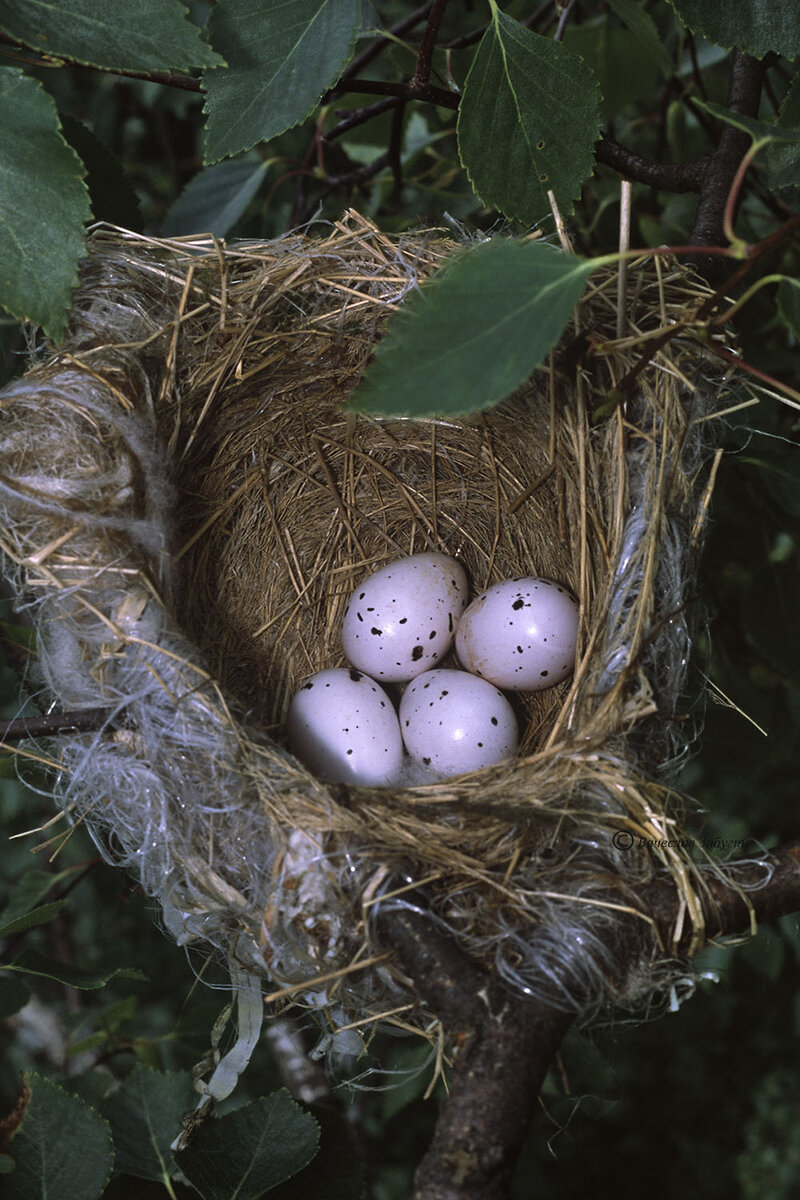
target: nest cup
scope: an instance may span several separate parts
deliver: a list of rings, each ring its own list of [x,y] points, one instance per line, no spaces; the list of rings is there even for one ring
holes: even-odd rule
[[[688,333],[661,349],[625,405],[603,415],[599,407],[652,338],[708,293],[685,269],[651,258],[631,267],[624,336],[618,336],[617,280],[611,270],[594,275],[562,345],[528,383],[496,409],[462,420],[376,420],[343,409],[388,318],[406,294],[459,247],[436,232],[388,237],[352,213],[325,233],[225,248],[210,240],[157,241],[103,228],[92,234],[66,341],[0,394],[0,494],[6,567],[40,634],[35,683],[48,706],[108,710],[100,731],[58,736],[47,751],[58,763],[55,795],[71,821],[83,821],[109,860],[127,867],[161,903],[165,925],[179,943],[222,951],[237,972],[266,981],[273,1002],[289,999],[324,1013],[327,1029],[364,1029],[379,1020],[421,1032],[433,1022],[371,932],[377,905],[420,903],[486,968],[564,1008],[582,1013],[607,1000],[639,1004],[665,979],[645,971],[621,980],[608,970],[606,931],[619,912],[638,909],[637,889],[660,874],[674,877],[700,942],[702,866],[680,841],[680,808],[668,786],[690,738],[677,710],[689,650],[687,599],[707,501],[704,465],[715,396],[703,381],[703,352]],[[465,565],[473,595],[500,579],[533,574],[566,583],[580,600],[580,638],[575,676],[550,690],[516,698],[523,742],[515,760],[429,786],[373,789],[329,785],[313,777],[284,747],[283,724],[292,694],[313,671],[344,664],[338,632],[348,595],[367,573],[401,556],[424,550],[446,551]]]

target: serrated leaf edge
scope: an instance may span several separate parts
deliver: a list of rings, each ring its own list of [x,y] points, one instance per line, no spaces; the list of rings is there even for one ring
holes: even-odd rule
[[[34,82],[49,104],[56,119],[55,133],[78,168],[72,178],[82,187],[85,203],[85,216],[81,218],[84,226],[92,220],[91,204],[86,179],[87,172],[82,160],[64,136],[58,111],[54,101],[41,82],[21,70],[4,66],[1,70],[8,71],[17,76],[20,81],[30,79]],[[2,307],[19,321],[41,327],[46,335],[56,344],[61,340],[66,331],[72,294],[79,283],[79,264],[85,250],[86,234],[84,228],[84,236],[75,258],[75,266],[68,287],[69,296],[66,301],[59,325],[44,325],[27,312],[19,311],[4,301]]]
[[[117,72],[122,73],[136,68],[124,67],[97,63],[85,58],[73,56],[62,56],[47,45],[32,39],[24,45],[53,59],[58,63],[73,64],[89,67],[93,69],[113,73]],[[198,42],[212,52],[219,60],[218,67],[225,65],[225,61],[208,41],[202,36],[203,32],[191,19],[188,7],[182,0],[176,0],[183,12],[184,23],[196,31]],[[165,61],[162,67],[150,69],[174,71],[188,75],[192,68],[180,67]],[[6,24],[0,21],[0,30],[15,38],[13,31],[8,28]]]
[[[107,1173],[97,1194],[97,1200],[101,1197],[107,1186],[113,1173],[115,1158],[115,1149],[112,1132],[109,1124],[103,1116],[80,1096],[63,1088],[53,1080],[39,1073],[23,1070],[21,1073],[24,1087],[30,1088],[31,1094],[19,1123],[9,1139],[8,1146],[12,1145],[14,1137],[24,1126],[26,1116],[31,1103],[35,1101],[35,1095],[31,1080],[41,1080],[53,1087],[68,1099],[79,1105],[95,1117],[105,1128],[108,1140],[109,1158],[109,1165]]]
[[[527,226],[529,223],[526,217],[510,208],[502,208],[488,200],[479,191],[468,164],[464,160],[458,135],[462,110],[460,105],[457,120],[457,150],[459,161],[476,196],[486,207],[495,208],[509,218],[514,219]],[[600,136],[602,125],[600,117],[600,102],[604,98],[601,87],[592,68],[581,55],[562,47],[563,52],[573,59],[581,62],[592,78],[598,99],[598,116],[595,139],[592,144],[594,146]],[[590,178],[594,171],[595,157],[593,150],[586,158],[586,165],[580,169],[584,182]],[[562,198],[557,198],[563,215],[571,215],[575,203],[580,197],[580,187],[576,193],[569,198],[569,208],[565,210]],[[499,9],[495,0],[489,0],[492,13],[492,30],[496,24],[496,14],[506,16]],[[469,78],[475,61],[474,59],[464,83],[462,98],[466,94],[469,83]],[[506,56],[501,44],[504,61]],[[488,28],[484,34],[485,38],[489,32]]]
[[[331,87],[330,82],[321,87],[313,102],[303,116],[272,133],[268,139],[256,138],[251,142],[237,146],[215,157],[208,157],[208,121],[212,115],[215,105],[210,94],[206,92],[206,98],[203,105],[203,114],[206,119],[206,124],[203,133],[204,150],[203,165],[209,167],[237,155],[251,150],[256,146],[280,136],[288,130],[301,125],[317,107],[321,98]],[[359,36],[361,21],[361,5],[357,3],[357,18],[353,24],[353,31],[345,54],[333,77],[337,80],[350,59]],[[209,70],[218,70],[223,68],[220,66],[204,69],[202,75],[203,84]],[[319,11],[331,0],[321,0]],[[224,69],[234,69],[226,66]]]

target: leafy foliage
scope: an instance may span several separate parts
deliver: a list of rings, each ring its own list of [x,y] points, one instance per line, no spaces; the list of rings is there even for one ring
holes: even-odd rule
[[[181,1118],[191,1110],[196,1100],[188,1072],[158,1072],[138,1062],[118,1090],[110,1095],[102,1105],[102,1112],[112,1131],[115,1149],[115,1170],[137,1178],[166,1181],[174,1171],[171,1146],[182,1130]]]
[[[472,413],[499,402],[530,375],[562,332],[595,264],[569,257],[545,242],[519,243],[498,239],[462,251],[441,271],[409,297],[377,347],[374,362],[349,402],[353,410],[403,416]]]
[[[15,1115],[16,1124],[5,1151],[14,1165],[3,1181],[4,1196],[9,1200],[46,1200],[55,1195],[61,1200],[96,1200],[102,1193],[112,1170],[113,1154],[110,1134],[106,1123],[82,1101],[40,1075],[32,1073],[25,1077],[21,1112]]]
[[[87,190],[83,182],[83,165],[62,137],[54,104],[38,83],[15,69],[0,67],[0,219],[5,234],[0,242],[0,303],[15,316],[39,322],[56,339],[63,331],[70,292],[77,278],[77,260],[84,243],[83,226],[90,214]]]
[[[594,144],[600,132],[599,89],[586,65],[558,43],[535,34],[505,14],[491,1],[492,23],[484,35],[469,72],[459,110],[458,133],[460,155],[474,189],[483,201],[530,225],[549,213],[548,192],[552,191],[565,214],[571,212],[581,186],[592,170]]]
[[[295,1174],[310,1162],[317,1150],[319,1135],[318,1125],[311,1115],[303,1112],[286,1092],[277,1092],[245,1106],[214,1122],[203,1125],[187,1149],[176,1154],[177,1164],[205,1200],[256,1200],[267,1191]]]
[[[800,11],[793,0],[749,0],[745,3],[731,3],[727,0],[670,0],[685,25],[725,48],[735,47],[759,58],[771,51],[792,58],[800,53]]]
[[[206,232],[223,238],[237,222],[263,183],[269,166],[256,157],[252,159],[222,162],[201,171],[192,179],[171,208],[164,222],[163,231],[166,236]]]
[[[709,101],[697,101],[698,106],[716,118],[748,133],[754,143],[765,144],[770,142],[789,143],[800,143],[800,127],[791,127],[776,121],[766,121],[753,118]]]
[[[775,142],[767,147],[767,163],[770,187],[777,191],[800,187],[800,148],[796,145]],[[796,130],[800,128],[800,77],[795,76],[791,87],[781,105],[776,124],[779,130],[787,129]]]
[[[0,8],[0,28],[23,43],[56,57],[70,59],[97,67],[119,70],[158,70],[172,68],[187,69],[216,65],[224,60],[200,39],[198,28],[187,20],[186,7],[177,0],[138,0],[134,5],[122,0],[105,0],[101,5],[93,0],[4,0]]]
[[[47,957],[29,950],[12,962],[3,965],[3,970],[28,975],[40,976],[79,990],[93,990],[103,987],[111,979],[117,976],[130,979],[142,978],[142,973],[136,968],[106,966],[98,969],[85,968],[79,965],[54,962]],[[47,913],[47,919],[56,914],[52,911]],[[28,927],[41,922],[36,918]],[[53,909],[55,906],[41,906],[46,909]],[[26,920],[20,917],[20,926]]]
[[[206,161],[210,163],[274,137],[303,120],[316,105],[325,89],[335,82],[349,57],[361,19],[360,0],[287,0],[277,5],[265,5],[259,0],[220,0],[213,10],[210,32],[226,59],[229,67],[207,72],[203,80],[207,93],[207,114]]]
[[[316,215],[330,222],[351,204],[389,230],[447,222],[474,242],[434,284],[411,294],[357,396],[363,409],[434,412],[495,403],[556,340],[597,256],[614,251],[619,233],[619,174],[594,157],[600,121],[633,156],[664,165],[703,159],[719,145],[719,120],[736,123],[764,146],[745,178],[735,227],[745,245],[767,237],[800,207],[799,11],[794,1],[589,0],[569,10],[557,44],[558,11],[526,0],[491,7],[447,4],[429,66],[409,93],[425,22],[397,0],[323,2],[180,4],[172,0],[34,3],[0,0],[0,27],[25,45],[0,71],[0,299],[10,314],[29,317],[60,337],[89,216],[160,232],[271,238]],[[259,1188],[286,1200],[358,1196],[363,1172],[346,1132],[354,1126],[380,1200],[403,1200],[435,1119],[415,1045],[376,1036],[377,1090],[360,1093],[347,1121],[341,1113],[316,1119],[287,1101],[272,1054],[262,1044],[229,1105],[185,1152],[195,1187],[179,1176],[170,1145],[192,1103],[191,1072],[207,1051],[225,980],[205,964],[202,981],[153,925],[149,905],[128,881],[95,860],[93,843],[79,830],[30,863],[31,839],[3,843],[0,877],[0,1116],[14,1113],[25,1069],[33,1095],[14,1136],[0,1151],[1,1192],[34,1200],[58,1164],[44,1152],[49,1143],[81,1152],[70,1182],[59,1175],[51,1195],[131,1200],[246,1195]],[[654,1026],[621,1024],[569,1038],[543,1098],[546,1114],[526,1146],[513,1196],[527,1200],[533,1176],[542,1200],[589,1193],[601,1200],[618,1195],[618,1155],[655,1200],[685,1193],[720,1200],[734,1194],[788,1200],[796,1186],[800,1007],[795,996],[800,933],[791,917],[739,949],[708,948],[694,965],[720,980]],[[712,627],[694,645],[694,693],[686,698],[687,739],[703,729],[680,785],[697,800],[691,820],[708,835],[744,839],[754,850],[798,833],[794,760],[800,748],[800,699],[795,624],[798,570],[797,413],[770,386],[758,405],[731,412],[698,591]],[[765,281],[735,317],[742,356],[754,367],[800,390],[800,251],[796,233],[779,242],[737,290]],[[632,244],[685,244],[691,235],[698,199],[633,177]],[[50,820],[47,777],[22,765],[28,789],[8,756],[0,762],[0,819],[10,833]],[[733,116],[725,106],[734,45],[751,53],[777,52],[759,112]],[[553,185],[579,258],[524,238],[533,222],[553,232],[544,183]],[[25,336],[10,317],[0,327],[3,370],[9,376],[24,363]],[[16,670],[36,653],[25,628],[5,620],[2,650]],[[36,49],[105,66],[104,72],[36,66]],[[182,87],[115,76],[128,62],[133,70],[185,72]],[[8,718],[19,713],[14,670],[0,672]],[[321,96],[354,67],[366,88]],[[502,219],[508,239],[479,242]]]

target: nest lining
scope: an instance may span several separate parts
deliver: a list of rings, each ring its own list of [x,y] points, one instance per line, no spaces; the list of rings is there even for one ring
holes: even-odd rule
[[[225,249],[202,239],[161,242],[102,228],[92,236],[67,342],[0,395],[0,484],[6,561],[40,629],[40,668],[49,699],[66,708],[112,705],[115,714],[103,733],[59,738],[57,796],[73,820],[85,820],[106,856],[132,870],[162,905],[166,925],[178,941],[208,943],[341,1027],[401,1010],[390,1020],[419,1030],[430,1022],[403,980],[371,944],[369,914],[375,903],[403,903],[404,889],[424,887],[433,912],[473,955],[513,983],[580,1012],[609,997],[641,1000],[664,976],[609,983],[603,933],[619,908],[637,911],[636,886],[666,871],[676,880],[700,942],[703,871],[686,848],[617,849],[615,831],[664,842],[679,839],[681,811],[667,784],[689,741],[677,711],[689,647],[685,604],[703,515],[704,454],[716,398],[702,380],[703,352],[688,333],[661,350],[626,408],[595,424],[592,411],[638,357],[643,340],[678,320],[708,292],[682,268],[646,260],[633,268],[627,335],[617,338],[616,278],[609,272],[594,275],[562,351],[498,409],[465,420],[377,421],[341,409],[388,317],[407,291],[457,248],[434,233],[388,238],[353,214],[321,239],[303,235]],[[580,637],[576,675],[557,688],[519,698],[523,748],[515,761],[426,787],[377,789],[332,787],[313,778],[282,746],[281,727],[293,691],[313,671],[344,663],[337,634],[347,596],[368,570],[423,548],[455,554],[466,568],[474,593],[502,578],[535,573],[568,584],[581,601]]]

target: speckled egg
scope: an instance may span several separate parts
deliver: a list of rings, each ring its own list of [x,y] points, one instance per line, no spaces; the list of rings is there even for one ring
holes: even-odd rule
[[[514,712],[507,698],[493,685],[466,672],[454,669],[433,669],[411,682],[402,696],[399,713],[403,739],[410,755],[419,763],[442,776],[450,776],[480,769],[512,757],[518,748],[518,728]]]
[[[502,688],[518,691],[536,691],[555,685],[567,677],[574,668],[578,627],[578,603],[568,589],[553,581],[530,577],[504,581],[491,587],[472,602],[464,613],[458,626],[456,645],[458,660],[465,669]]]
[[[287,733],[290,750],[318,777],[327,781],[384,787],[397,781],[403,764],[403,744],[396,712],[389,698],[377,682],[356,669],[336,668],[319,672],[308,679],[294,696],[287,716]]]
[[[455,559],[438,552],[427,552],[409,556],[381,568],[365,579],[353,593],[346,608],[342,628],[342,642],[345,655],[355,667],[384,682],[405,682],[436,665],[450,649],[459,619],[468,602],[468,585],[464,570]]]

